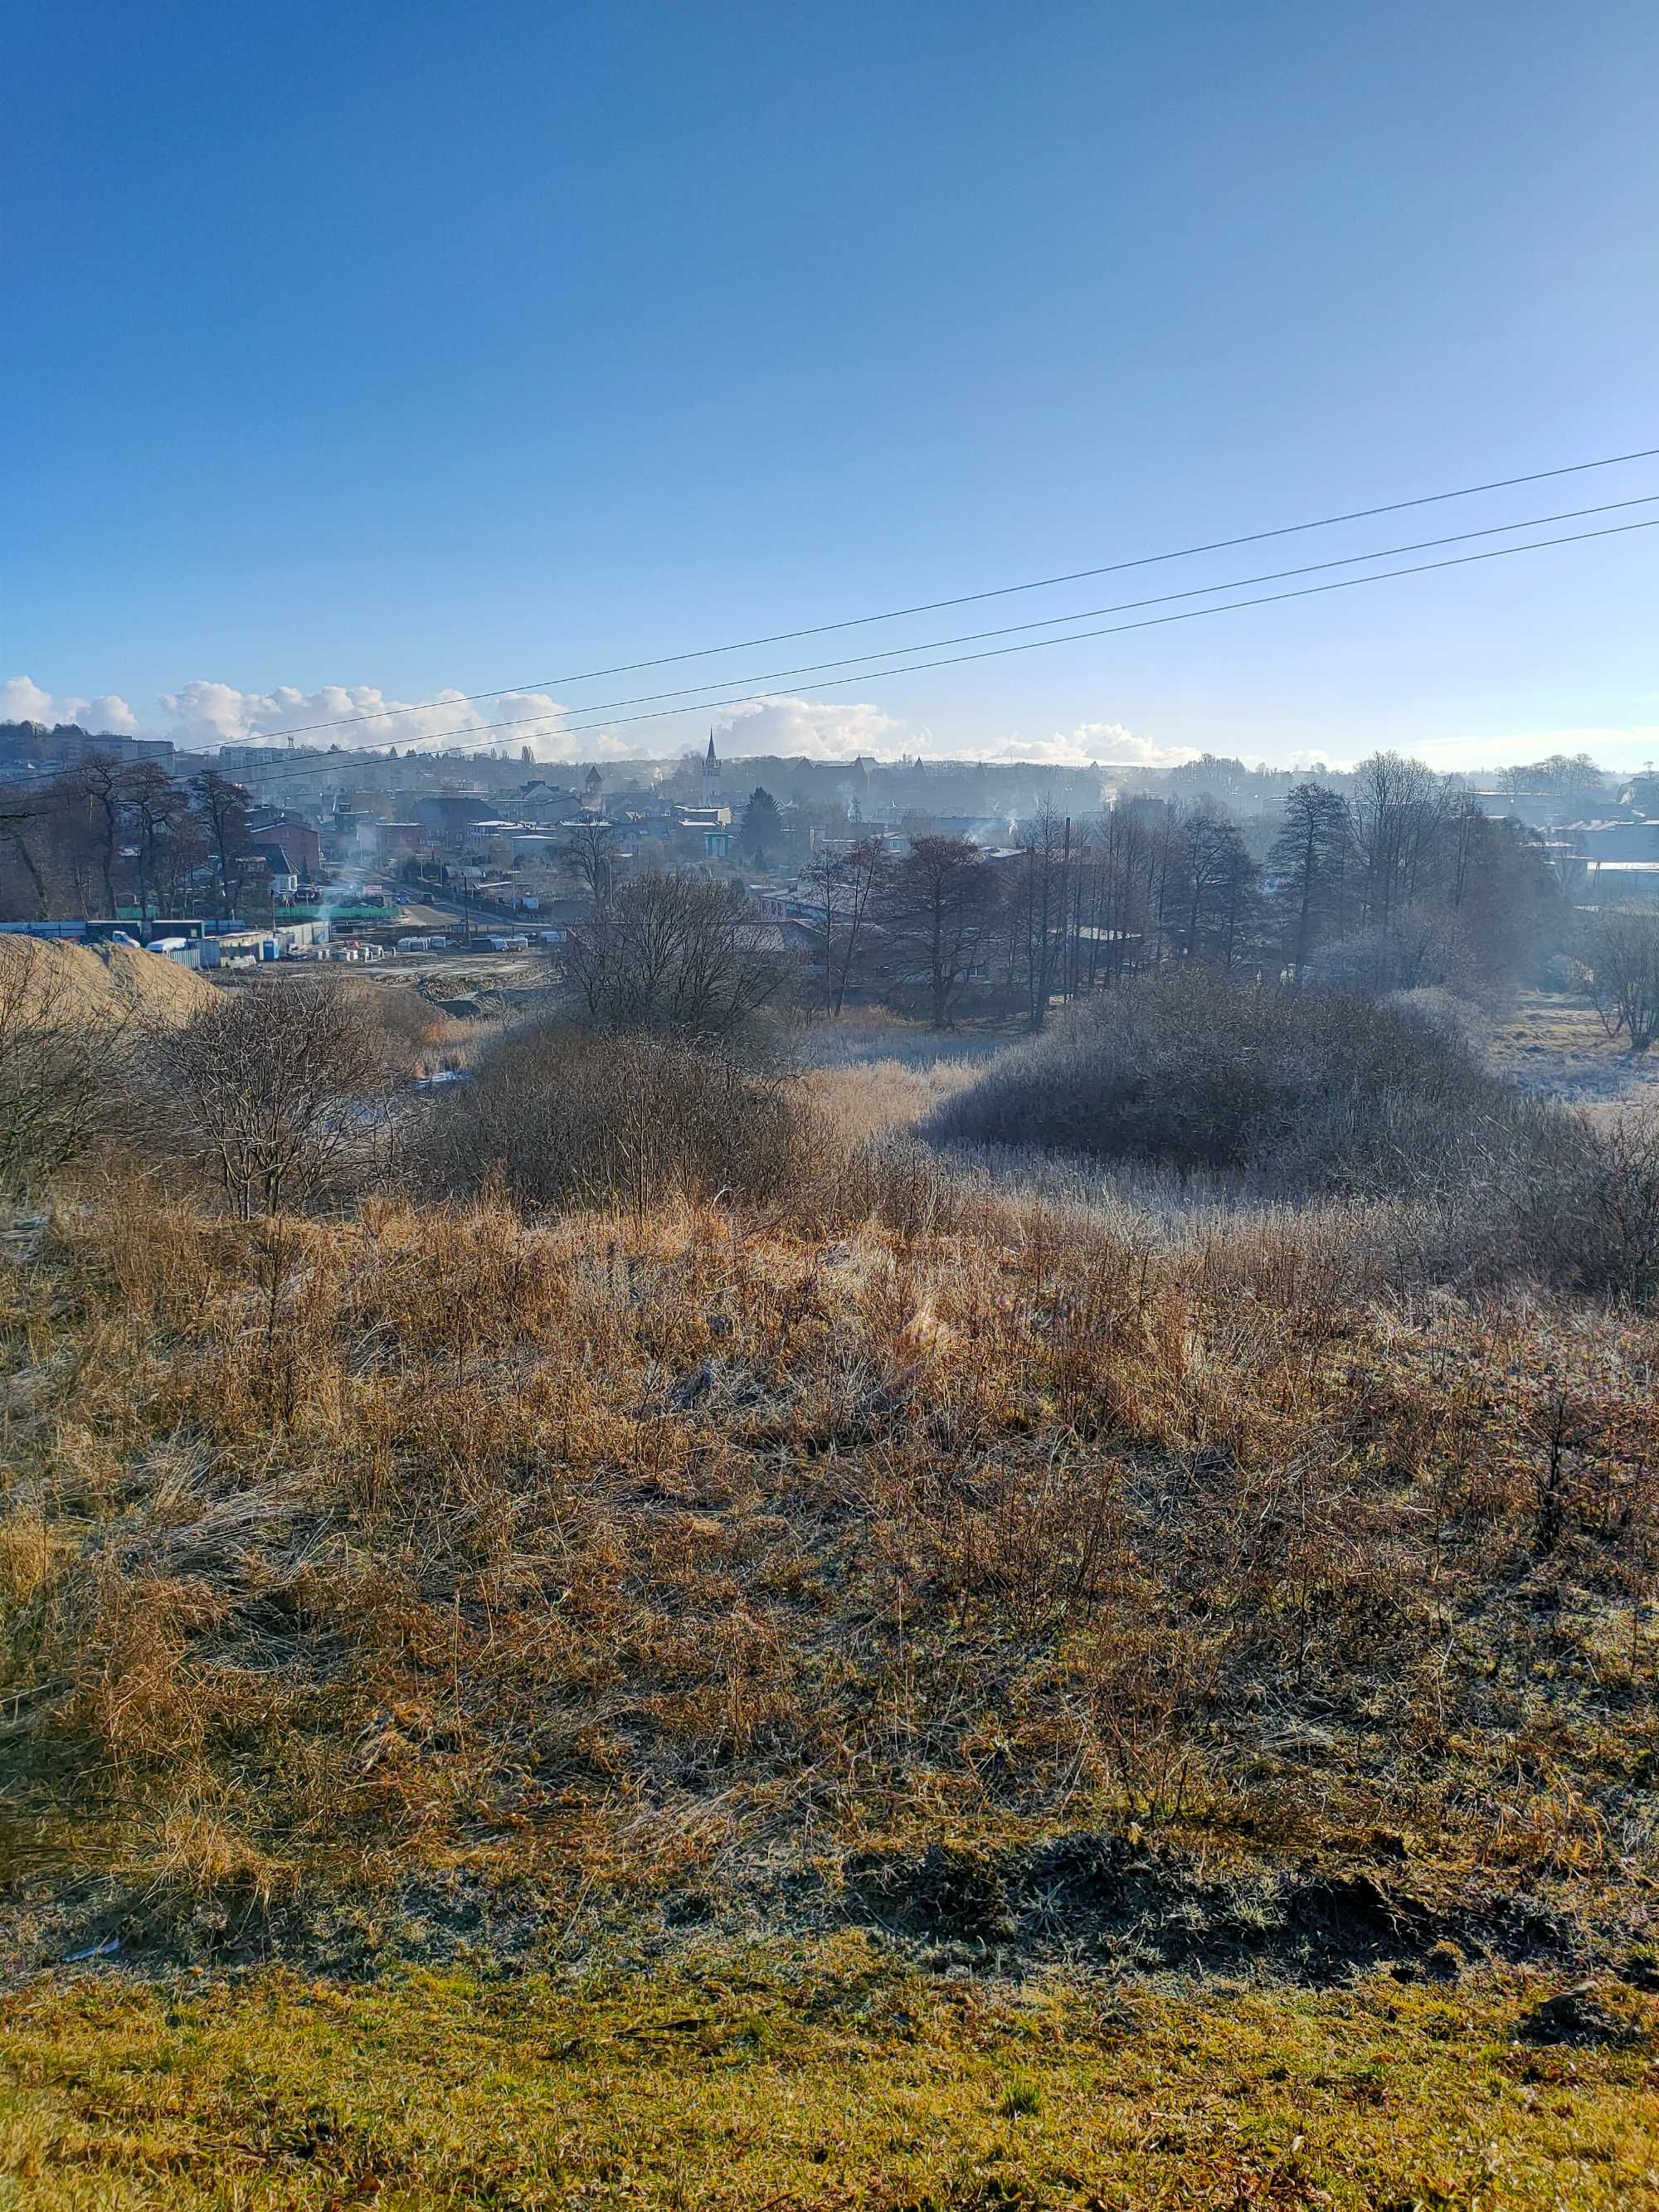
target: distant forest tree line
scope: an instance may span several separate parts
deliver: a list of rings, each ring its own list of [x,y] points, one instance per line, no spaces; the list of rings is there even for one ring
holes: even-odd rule
[[[946,1024],[969,1004],[1024,1013],[1039,1029],[1054,1003],[1173,962],[1377,992],[1434,987],[1482,1000],[1531,975],[1571,940],[1577,919],[1540,840],[1513,818],[1489,816],[1468,787],[1395,753],[1365,761],[1342,791],[1310,779],[1289,790],[1264,854],[1253,851],[1244,828],[1212,798],[1124,797],[1087,822],[1043,811],[1018,831],[1014,853],[994,858],[956,837],[916,836],[906,859],[891,859],[875,837],[816,860],[809,875],[824,1002],[837,1012],[850,993],[880,991]]]
[[[123,763],[113,756],[92,751],[54,779],[0,788],[0,920],[32,921],[89,915],[112,918],[122,905],[136,905],[145,917],[200,910],[204,898],[221,914],[235,915],[244,895],[251,821],[247,793],[232,780],[210,768],[181,782],[153,762]]]
[[[1436,987],[1480,1000],[1541,972],[1553,956],[1575,944],[1582,922],[1540,836],[1511,817],[1490,816],[1468,783],[1386,751],[1340,778],[1291,784],[1272,815],[1238,821],[1213,793],[1171,775],[1161,793],[1127,793],[1090,819],[1045,805],[1016,830],[1011,852],[915,828],[901,859],[873,832],[816,853],[800,885],[818,1002],[837,1012],[849,998],[883,997],[945,1027],[967,1012],[1018,1015],[1041,1029],[1053,1005],[1170,963],[1377,991]],[[158,766],[92,753],[53,780],[0,790],[0,920],[46,919],[136,907],[147,916],[213,908],[240,911],[250,837],[247,794],[213,769],[177,782]],[[603,910],[618,890],[611,834],[598,824],[571,868]],[[757,863],[775,857],[781,817],[769,794],[758,787],[744,810],[738,843]],[[1575,757],[1504,772],[1515,787],[1590,792],[1595,764]]]

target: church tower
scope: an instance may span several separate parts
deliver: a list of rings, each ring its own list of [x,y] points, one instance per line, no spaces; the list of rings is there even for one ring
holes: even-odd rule
[[[702,769],[701,805],[705,810],[719,807],[720,802],[720,770],[715,750],[714,736],[711,730]]]

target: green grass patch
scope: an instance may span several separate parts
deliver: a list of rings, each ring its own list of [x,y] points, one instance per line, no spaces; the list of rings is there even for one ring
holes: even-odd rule
[[[574,2206],[800,2208],[1176,2207],[1612,2208],[1659,2202],[1659,2096],[1648,2048],[1534,2049],[1516,2039],[1522,2014],[1547,1990],[1535,1977],[1484,1972],[1449,1990],[1373,1978],[1336,1992],[1113,1990],[1063,1978],[1018,1985],[922,1973],[850,1936],[812,1948],[774,1945],[574,1983],[425,1976],[345,1989],[274,1970],[156,1986],[100,1972],[40,1981],[0,2003],[0,2200],[51,2212],[125,2207]]]

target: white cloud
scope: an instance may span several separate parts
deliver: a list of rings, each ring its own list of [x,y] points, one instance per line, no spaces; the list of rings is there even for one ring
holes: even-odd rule
[[[426,701],[404,701],[371,684],[282,685],[260,692],[203,678],[161,696],[149,713],[138,713],[119,695],[55,695],[22,673],[0,683],[0,720],[74,721],[90,730],[166,735],[187,750],[270,738],[295,731],[305,745],[378,748],[457,744],[516,753],[526,743],[544,763],[674,754],[692,743],[700,752],[710,718],[594,726],[580,705],[566,706],[543,691],[514,691],[471,702],[453,689]],[[1048,764],[1164,768],[1196,757],[1196,745],[1162,744],[1114,720],[1089,720],[1040,736],[974,737],[897,717],[872,702],[832,702],[798,696],[762,696],[714,720],[717,750],[733,760],[760,754],[830,761],[914,757]],[[1283,749],[1255,740],[1240,750],[1293,770],[1347,767],[1357,754],[1389,741],[1442,769],[1477,772],[1553,752],[1587,752],[1616,773],[1659,757],[1659,723],[1646,722],[1517,729],[1492,736],[1402,727],[1395,737],[1357,744],[1352,736],[1332,749]],[[1212,739],[1215,750],[1233,750],[1232,744]],[[568,717],[589,726],[568,729]]]
[[[264,692],[245,691],[222,682],[197,678],[161,698],[157,731],[188,749],[209,749],[223,744],[270,741],[293,732],[300,744],[325,748],[336,743],[348,749],[420,746],[436,750],[452,743],[514,752],[527,743],[538,760],[550,763],[623,755],[637,749],[604,733],[567,732],[560,726],[569,710],[545,693],[516,690],[471,702],[453,689],[424,702],[399,701],[373,684],[325,685],[309,690],[283,684]]]
[[[52,697],[25,675],[19,675],[0,683],[0,721],[24,720],[40,721],[52,720]]]
[[[229,742],[253,742],[292,732],[311,744],[375,747],[476,736],[480,745],[515,747],[530,741],[544,757],[556,757],[551,742],[564,709],[545,693],[513,692],[471,703],[453,690],[424,702],[400,702],[372,684],[326,685],[308,691],[284,684],[265,692],[244,691],[222,682],[197,678],[161,698],[162,732],[186,746],[203,747]]]
[[[106,694],[88,700],[72,696],[58,701],[57,711],[59,719],[73,722],[93,733],[132,734],[137,726],[134,710],[120,695]]]
[[[1165,747],[1137,734],[1119,722],[1089,722],[1078,725],[1070,733],[1056,732],[1045,738],[1012,737],[996,744],[955,748],[956,756],[1001,763],[1021,763],[1059,766],[1085,766],[1097,763],[1105,766],[1164,767],[1197,757],[1192,747]]]
[[[74,723],[94,733],[131,733],[137,727],[136,717],[127,702],[118,695],[106,694],[89,699],[74,695],[55,697],[26,676],[19,675],[0,684],[0,721],[23,720],[50,723]]]
[[[228,685],[198,679],[185,685],[180,693],[162,695],[161,707],[172,726],[169,732],[187,744],[204,745],[247,738],[252,732],[258,703],[254,697]],[[274,707],[274,699],[264,702]]]
[[[723,757],[739,757],[758,755],[836,760],[863,754],[883,757],[902,749],[891,735],[905,727],[900,720],[870,703],[825,702],[791,697],[763,697],[743,705],[723,723],[714,724],[717,751]]]
[[[692,743],[700,753],[704,732],[688,739],[685,724],[592,726],[580,706],[567,707],[542,691],[514,691],[471,702],[453,689],[424,702],[404,701],[369,684],[278,685],[268,690],[250,690],[202,677],[161,696],[153,714],[139,716],[119,696],[55,698],[25,676],[0,685],[0,719],[77,720],[88,728],[167,736],[185,750],[212,750],[226,743],[275,742],[292,732],[299,744],[319,747],[431,749],[451,744],[515,753],[526,743],[544,763],[673,753]],[[1054,764],[1166,765],[1194,757],[1192,747],[1165,748],[1115,722],[1086,722],[1067,732],[975,741],[955,731],[909,723],[870,702],[831,702],[791,696],[763,696],[713,720],[718,752],[734,760],[762,754],[826,761],[913,757]],[[587,726],[573,731],[564,726],[571,715]]]

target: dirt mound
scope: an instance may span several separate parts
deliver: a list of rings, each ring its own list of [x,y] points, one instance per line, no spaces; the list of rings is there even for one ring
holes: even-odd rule
[[[153,952],[118,946],[96,950],[79,945],[7,934],[0,937],[0,1001],[16,1005],[27,1018],[62,1022],[124,1020],[133,1017],[173,1024],[184,1022],[214,1003],[214,988],[198,974]]]

